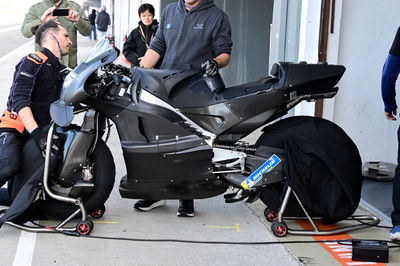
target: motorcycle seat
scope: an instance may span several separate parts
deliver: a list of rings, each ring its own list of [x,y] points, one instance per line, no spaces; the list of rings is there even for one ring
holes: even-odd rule
[[[272,76],[276,77],[277,81],[273,88],[278,89],[283,89],[288,92],[291,92],[297,90],[299,94],[307,94],[312,93],[325,92],[328,90],[333,90],[333,88],[341,78],[345,70],[345,67],[340,65],[330,65],[325,63],[309,64],[305,62],[296,63],[284,62],[273,64],[271,71]]]
[[[263,78],[257,81],[243,84],[236,86],[226,88],[224,89],[226,90],[222,91],[222,94],[225,99],[230,99],[255,93],[270,90],[274,82],[276,82],[276,79],[272,77],[268,78],[267,76],[267,78]]]

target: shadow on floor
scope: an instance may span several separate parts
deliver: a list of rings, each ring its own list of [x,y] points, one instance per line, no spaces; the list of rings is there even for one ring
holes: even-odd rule
[[[392,187],[393,181],[380,181],[368,178],[364,178],[362,188],[361,198],[368,203],[374,207],[379,210],[384,214],[390,219],[390,215],[393,209],[392,202]]]

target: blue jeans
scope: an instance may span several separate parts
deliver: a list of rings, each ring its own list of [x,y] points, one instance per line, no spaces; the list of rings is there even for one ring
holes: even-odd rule
[[[397,132],[398,142],[398,146],[397,167],[396,167],[394,176],[393,181],[392,204],[393,203],[394,210],[391,215],[392,223],[394,225],[400,225],[400,126]]]
[[[92,27],[91,32],[89,36],[89,39],[92,40],[92,36],[93,36],[93,40],[97,40],[97,38],[96,25],[91,25]]]

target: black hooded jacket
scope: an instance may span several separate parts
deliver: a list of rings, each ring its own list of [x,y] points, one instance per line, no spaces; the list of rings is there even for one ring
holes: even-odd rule
[[[224,53],[231,54],[232,45],[230,24],[227,15],[220,9],[216,7],[213,0],[204,0],[189,11],[185,8],[184,0],[180,0],[166,6],[162,14],[159,29],[155,37],[151,43],[150,48],[164,58],[160,68],[165,69],[201,69],[201,63],[212,58],[214,58]]]
[[[143,57],[150,45],[150,43],[158,28],[158,24],[157,20],[153,20],[152,24],[148,26],[144,25],[140,20],[139,26],[132,31],[129,36],[123,47],[123,53],[129,62],[134,66],[139,66],[139,62],[138,58]]]

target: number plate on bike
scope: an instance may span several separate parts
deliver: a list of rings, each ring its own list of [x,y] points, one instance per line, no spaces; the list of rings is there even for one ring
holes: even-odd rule
[[[248,189],[252,187],[259,182],[262,178],[264,174],[270,171],[274,168],[281,162],[280,158],[276,155],[274,154],[255,171],[247,178],[241,183],[241,186],[246,189]]]

